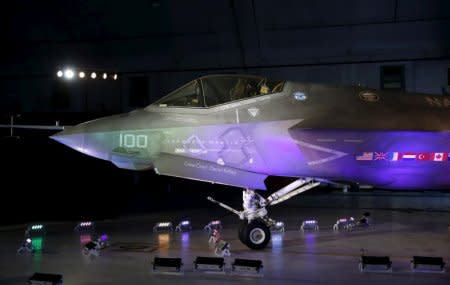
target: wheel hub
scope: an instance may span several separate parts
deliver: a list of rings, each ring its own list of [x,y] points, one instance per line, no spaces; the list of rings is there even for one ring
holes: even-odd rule
[[[265,241],[266,236],[265,231],[259,228],[255,228],[251,230],[249,236],[252,243],[256,244],[260,244]]]

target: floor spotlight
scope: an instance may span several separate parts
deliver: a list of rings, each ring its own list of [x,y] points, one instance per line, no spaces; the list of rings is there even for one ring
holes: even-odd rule
[[[185,220],[183,221],[182,221],[176,226],[175,231],[179,232],[190,231],[192,229],[190,221],[186,220]]]
[[[153,232],[169,231],[173,231],[173,227],[171,222],[159,222],[158,224],[157,222],[153,228]]]
[[[183,267],[182,259],[180,258],[170,258],[154,257],[154,261],[152,262],[153,266],[153,270],[156,272],[166,273],[173,272],[181,273],[182,265]]]
[[[34,237],[35,236],[41,236],[45,235],[45,226],[42,224],[35,224],[28,226],[28,227],[25,233],[26,236]]]
[[[351,230],[356,226],[356,222],[354,218],[352,217],[348,218],[339,218],[336,222],[333,227],[333,230],[337,231],[340,230]]]
[[[205,231],[209,231],[210,232],[214,230],[214,229],[218,230],[222,229],[222,224],[220,220],[212,220],[214,221],[210,221],[204,228]]]
[[[91,221],[81,221],[83,222],[79,222],[75,228],[76,231],[77,229],[80,233],[83,232],[91,232],[95,231],[94,223]]]
[[[301,225],[300,230],[304,231],[307,230],[312,230],[316,231],[320,229],[319,228],[318,221],[316,220],[304,220]]]
[[[285,226],[284,222],[281,221],[277,221],[270,229],[271,231],[276,232],[285,232]]]
[[[34,273],[28,280],[28,284],[33,285],[53,284],[58,285],[62,285],[63,283],[63,276],[59,274],[38,273],[37,273]]]
[[[260,273],[262,268],[263,268],[263,262],[260,260],[242,259],[236,258],[234,262],[232,264],[232,272],[237,272],[258,274]]]
[[[223,272],[224,270],[225,265],[224,258],[222,257],[206,257],[198,256],[194,261],[194,270],[216,271]]]
[[[443,257],[439,257],[419,256],[413,256],[413,258],[411,261],[411,270],[415,272],[417,271],[420,272],[431,272],[435,271],[445,273],[445,263]]]

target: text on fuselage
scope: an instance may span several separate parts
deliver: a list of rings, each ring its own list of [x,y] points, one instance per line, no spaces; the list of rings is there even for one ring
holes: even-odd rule
[[[141,135],[143,134],[138,135],[130,133],[120,133],[119,138],[119,145],[120,147],[133,148],[147,148],[148,146],[148,139],[147,135]]]

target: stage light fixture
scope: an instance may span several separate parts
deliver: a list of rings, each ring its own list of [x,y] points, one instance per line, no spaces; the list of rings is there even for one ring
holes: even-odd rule
[[[94,79],[97,77],[96,73],[94,72],[91,73],[91,78]]]
[[[192,229],[190,221],[186,220],[182,221],[176,226],[175,231],[179,232],[186,231],[190,231]]]
[[[59,70],[57,72],[57,77],[61,78],[63,75],[63,71]]]
[[[73,79],[74,75],[74,71],[71,69],[69,68],[65,70],[64,73],[64,77],[69,80]]]
[[[41,224],[35,224],[37,225],[33,225],[31,226],[31,230],[34,230],[32,231],[37,230],[42,230],[43,229],[43,225]]]
[[[216,229],[217,230],[223,229],[222,224],[220,220],[212,220],[214,221],[210,221],[204,228],[205,231],[209,231],[210,232]]]
[[[28,284],[31,285],[38,285],[49,284],[62,285],[63,283],[63,275],[59,274],[39,273],[34,273],[28,280]]]
[[[333,230],[337,231],[340,230],[350,230],[352,229],[356,226],[356,222],[354,218],[352,217],[348,217],[350,218],[343,217],[345,218],[339,218],[336,222],[333,227]]]
[[[263,262],[260,260],[242,259],[236,258],[234,262],[230,265],[232,265],[232,272],[237,273],[242,273],[259,274],[261,271],[263,267]]]
[[[45,235],[45,226],[42,224],[34,224],[29,226],[28,225],[26,232],[26,236],[30,237],[41,236]]]
[[[79,71],[79,78],[83,78],[81,79],[85,78],[85,74],[86,76],[85,72],[81,71],[80,73]]]
[[[81,233],[91,233],[95,231],[94,222],[90,221],[81,221],[83,222],[79,222],[74,229],[74,230],[78,230]]]
[[[158,224],[157,222],[153,228],[153,232],[170,231],[174,230],[171,222],[159,222]]]
[[[154,261],[152,262],[153,266],[153,270],[156,272],[163,273],[173,273],[173,272],[177,273],[181,273],[182,265],[183,267],[182,259],[180,258],[170,258],[154,257]]]
[[[318,220],[306,220],[304,221],[303,221],[301,225],[300,230],[304,231],[305,230],[315,230],[315,231],[319,230]]]
[[[281,221],[277,221],[270,229],[271,231],[276,232],[284,232],[285,230],[285,226],[284,222]]]
[[[418,256],[413,256],[410,267],[413,272],[440,272],[445,273],[445,265],[444,258],[442,257]]]

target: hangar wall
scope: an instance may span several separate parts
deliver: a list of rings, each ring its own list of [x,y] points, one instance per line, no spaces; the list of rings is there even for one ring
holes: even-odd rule
[[[147,87],[142,102],[151,102],[193,78],[209,73],[250,73],[294,80],[349,85],[361,85],[377,89],[381,87],[381,66],[404,66],[404,87],[405,91],[438,94],[449,93],[448,80],[450,64],[450,2],[443,0],[378,0],[314,1],[224,0],[210,1],[156,0],[150,1],[140,0],[127,3],[120,1],[107,1],[58,3],[20,0],[0,12],[4,35],[7,41],[0,56],[0,112],[47,112],[52,111],[75,112],[115,112],[131,110],[139,104],[129,104],[134,77],[147,77]],[[55,76],[56,70],[67,66],[120,72],[119,81],[75,81],[61,84]]]

